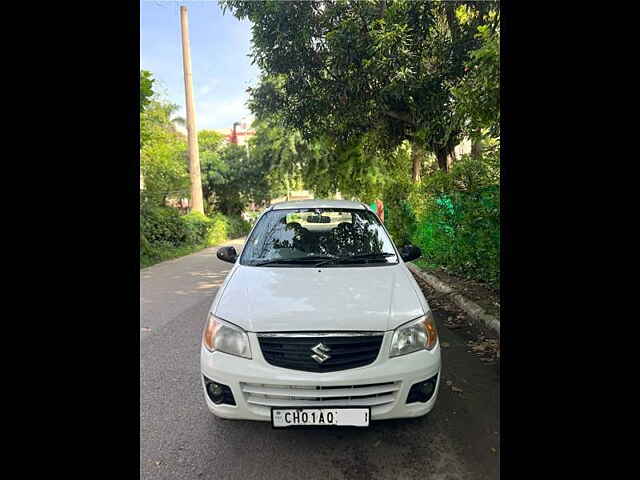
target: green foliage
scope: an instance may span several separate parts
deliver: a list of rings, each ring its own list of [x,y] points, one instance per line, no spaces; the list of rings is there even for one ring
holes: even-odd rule
[[[166,247],[175,247],[179,246],[185,242],[188,234],[186,226],[176,209],[168,207],[152,206],[147,208],[143,208],[140,215],[140,227],[141,233],[149,244],[153,246]]]
[[[351,149],[365,134],[376,133],[369,141],[377,141],[377,149],[392,151],[405,140],[418,142],[441,157],[449,153],[458,142],[463,120],[456,112],[450,88],[462,78],[469,53],[479,47],[481,41],[475,36],[478,26],[484,24],[486,15],[493,2],[418,2],[406,0],[385,1],[295,2],[263,2],[227,0],[220,2],[224,11],[230,10],[238,19],[248,19],[252,22],[253,58],[263,73],[260,85],[251,91],[250,107],[260,117],[280,114],[286,127],[299,129],[307,141],[327,137]],[[337,166],[344,166],[343,157],[328,157]]]
[[[229,225],[228,234],[230,238],[236,238],[244,236],[248,234],[251,229],[252,225],[241,217],[235,216],[229,218]]]
[[[200,158],[202,163],[203,158],[214,156],[220,152],[223,147],[226,136],[218,132],[211,130],[201,130],[198,134],[198,142]]]
[[[251,144],[250,148],[233,144],[222,145],[214,152],[206,152],[201,158],[203,193],[208,202],[208,213],[218,211],[228,215],[238,216],[250,202],[258,204],[270,200],[274,193],[278,191],[276,166],[273,165],[277,160],[272,154],[267,145],[271,141],[263,129],[258,136],[259,145]]]
[[[228,172],[229,168],[221,158],[221,153],[224,148],[224,144],[225,136],[217,132],[208,130],[198,131],[199,156],[200,160],[203,196],[205,203],[205,210],[209,211],[213,202],[213,196],[218,185],[225,183],[225,176]]]
[[[140,259],[149,259],[156,258],[158,254],[157,252],[146,238],[141,227],[140,236]]]
[[[251,155],[258,169],[263,173],[265,182],[261,185],[264,189],[258,197],[262,200],[269,200],[274,197],[284,195],[289,191],[303,187],[303,179],[302,167],[312,157],[313,147],[302,139],[299,131],[285,128],[276,116],[260,119],[254,123],[256,134],[250,141]]]
[[[141,137],[140,166],[145,188],[143,195],[146,202],[156,205],[164,205],[166,197],[171,196],[188,197],[190,190],[190,181],[188,171],[188,163],[186,137],[176,132],[171,116],[177,106],[155,99],[150,101],[144,112],[140,115],[140,131]]]
[[[186,145],[178,138],[167,137],[165,142],[151,143],[143,148],[140,159],[145,188],[145,196],[153,203],[159,205],[164,204],[164,200],[170,195],[185,197],[189,196],[190,181],[187,167],[185,163]]]
[[[247,235],[251,227],[249,223],[244,220],[240,217],[235,216],[229,217],[219,213],[217,213],[211,216],[212,226],[209,232],[208,241],[208,245],[216,245],[230,238],[238,238]]]
[[[256,123],[256,135],[251,141],[251,155],[260,165],[261,170],[267,173],[267,186],[271,197],[283,195],[292,190],[307,188],[314,191],[318,197],[329,197],[339,191],[348,196],[375,197],[382,175],[365,150],[364,139],[357,138],[346,144],[337,143],[327,136],[313,140],[306,140],[299,130],[284,126],[279,116],[271,116],[259,119]]]
[[[490,156],[478,159],[465,155],[457,162],[449,173],[435,172],[428,176],[421,185],[413,184],[403,177],[389,181],[384,190],[385,220],[387,228],[398,245],[412,243],[420,247],[423,253],[423,260],[430,264],[443,266],[453,273],[483,281],[494,287],[499,285],[500,265],[500,198],[499,175],[499,151],[493,151]]]
[[[184,223],[186,232],[185,243],[193,245],[197,245],[203,243],[208,237],[210,231],[214,225],[214,221],[203,214],[198,212],[190,212],[190,213],[181,217],[182,222]]]
[[[395,242],[400,246],[411,243],[411,238],[416,222],[416,216],[407,198],[414,187],[410,181],[406,181],[401,183],[395,184],[390,188],[385,191],[384,201],[385,215],[385,224]]]
[[[213,245],[224,242],[229,236],[230,222],[228,218],[224,215],[220,213],[216,213],[211,216],[212,225],[210,230],[208,234],[208,242]]]
[[[151,72],[144,70],[140,70],[140,114],[144,111],[154,93],[153,90],[153,84],[155,80],[153,78]]]
[[[197,212],[192,212],[181,217],[175,209],[170,207],[152,206],[144,206],[140,212],[140,257],[141,267],[145,267],[164,260],[191,253],[207,246],[219,245],[230,239],[241,237],[247,234],[250,228],[250,224],[239,217],[228,217],[220,213],[216,213],[210,218]]]
[[[429,262],[445,266],[452,272],[468,278],[475,278],[496,287],[499,283],[500,267],[500,188],[496,185],[495,187],[471,192],[452,192],[449,196],[439,198],[431,204],[425,215],[419,218],[412,241],[422,249],[424,258]]]
[[[234,216],[226,216],[221,213],[216,213],[208,206],[207,211],[211,217],[194,212],[181,216],[176,209],[166,206],[168,198],[189,198],[190,184],[186,138],[175,127],[184,121],[174,116],[179,107],[164,100],[150,90],[152,80],[150,72],[141,72],[141,102],[140,131],[141,135],[140,166],[145,188],[140,193],[140,244],[141,266],[146,266],[171,258],[190,253],[206,246],[218,244],[247,233],[249,224],[238,216],[245,204],[260,187],[262,173],[246,156],[246,149],[224,145],[225,136],[214,131],[199,131],[199,142],[204,194],[209,203]]]
[[[476,36],[481,42],[480,47],[470,53],[470,59],[466,64],[467,73],[459,83],[452,89],[457,105],[458,115],[467,119],[465,134],[472,136],[484,130],[489,136],[496,138],[500,136],[500,42],[499,13],[493,11],[488,25],[480,25]]]
[[[247,156],[246,148],[233,144],[228,144],[221,150],[215,166],[207,164],[203,174],[203,189],[212,197],[210,208],[228,215],[239,215],[248,202],[244,194],[245,179],[243,175],[246,171],[243,167],[246,162]]]
[[[410,239],[413,228],[415,224],[415,214],[411,207],[409,200],[416,187],[406,173],[411,161],[410,156],[410,152],[405,148],[400,148],[390,157],[387,171],[389,174],[382,193],[382,198],[384,203],[385,215],[385,225],[397,245],[400,246],[410,243]]]

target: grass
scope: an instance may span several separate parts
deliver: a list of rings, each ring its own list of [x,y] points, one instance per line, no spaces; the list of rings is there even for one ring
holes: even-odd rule
[[[439,264],[435,264],[428,261],[425,259],[421,258],[411,262],[421,269],[427,270],[431,270],[439,268],[440,266]]]

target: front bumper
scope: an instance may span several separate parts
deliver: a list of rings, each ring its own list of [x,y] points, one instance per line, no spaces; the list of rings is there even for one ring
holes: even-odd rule
[[[256,333],[249,333],[252,355],[251,360],[219,352],[210,352],[201,347],[201,382],[206,404],[211,412],[222,418],[270,421],[270,410],[274,407],[293,407],[318,408],[371,405],[371,420],[378,420],[422,416],[431,411],[437,399],[441,375],[440,343],[431,351],[421,351],[390,359],[388,353],[393,332],[386,332],[376,361],[368,366],[335,372],[321,373],[299,371],[277,367],[267,363],[262,355]],[[214,404],[206,394],[203,376],[229,386],[237,405]],[[438,378],[435,391],[427,402],[406,404],[407,396],[412,385],[432,377],[437,374]],[[368,395],[362,399],[364,388]],[[335,393],[336,399],[330,397]]]

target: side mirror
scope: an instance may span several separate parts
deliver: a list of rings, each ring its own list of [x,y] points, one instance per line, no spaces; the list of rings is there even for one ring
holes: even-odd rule
[[[228,246],[226,247],[222,247],[218,249],[217,254],[217,258],[223,261],[231,263],[235,263],[238,256],[234,246]]]
[[[406,245],[400,249],[400,253],[402,258],[404,262],[409,262],[414,260],[420,258],[422,254],[420,248],[412,245]]]

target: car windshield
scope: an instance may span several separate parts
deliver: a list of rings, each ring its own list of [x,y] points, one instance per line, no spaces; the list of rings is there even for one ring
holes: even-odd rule
[[[387,264],[396,264],[398,260],[396,252],[390,239],[379,220],[371,211],[362,209],[317,208],[319,209],[292,209],[272,210],[264,214],[256,226],[244,248],[240,261],[241,265],[263,266],[303,266],[312,267],[320,263],[324,266],[341,266],[352,264],[371,266]]]

